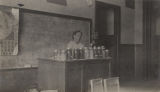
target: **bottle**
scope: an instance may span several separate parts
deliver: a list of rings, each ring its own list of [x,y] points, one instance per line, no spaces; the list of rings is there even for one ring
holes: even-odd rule
[[[74,53],[73,57],[74,59],[78,59],[78,49],[74,49]]]
[[[71,48],[71,60],[75,58],[75,54],[73,53],[75,53],[73,48],[72,50]]]
[[[58,50],[57,59],[59,62],[61,59],[61,50]]]
[[[105,50],[104,46],[101,46],[101,48],[102,58],[105,58]]]
[[[79,57],[81,57],[78,59],[84,59],[84,48],[81,48],[79,49],[80,53]]]
[[[93,47],[93,45],[94,44],[90,43],[89,47]]]
[[[93,48],[93,58],[97,58],[98,56],[97,51],[97,47],[95,45]]]
[[[66,57],[65,50],[61,50],[61,61],[65,61],[66,59]]]
[[[81,59],[82,57],[82,48],[79,48],[78,51],[78,59]]]
[[[94,57],[92,56],[94,56],[93,52],[93,48],[91,47],[89,47],[89,59],[93,59]]]
[[[56,48],[54,51],[54,60],[58,60],[57,59],[58,50]]]
[[[86,58],[85,57],[85,51],[83,47],[82,49],[82,59]]]
[[[105,51],[105,57],[106,59],[109,55],[109,50],[107,48]]]
[[[97,47],[97,58],[101,58],[101,47]]]
[[[89,59],[89,49],[86,47],[84,47],[84,59]]]
[[[67,60],[71,60],[71,54],[72,52],[70,48],[67,48],[66,53],[66,58]]]

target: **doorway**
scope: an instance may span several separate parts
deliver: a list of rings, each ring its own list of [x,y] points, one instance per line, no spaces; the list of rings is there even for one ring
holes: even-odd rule
[[[144,40],[145,50],[146,54],[145,52],[145,57],[146,61],[144,63],[145,67],[144,72],[144,77],[149,80],[159,80],[160,78],[160,56],[159,58],[160,54],[160,33],[159,29],[160,25],[160,1],[156,1],[148,0],[143,2],[144,24]]]
[[[112,76],[119,76],[119,63],[118,59],[119,55],[118,56],[120,37],[120,17],[121,19],[120,14],[120,7],[115,5],[107,4],[102,2],[96,1],[96,7],[95,16],[96,14],[95,21],[95,31],[97,34],[97,38],[95,40],[96,44],[102,46],[100,45],[106,46],[104,47],[110,51],[110,55],[112,58]]]

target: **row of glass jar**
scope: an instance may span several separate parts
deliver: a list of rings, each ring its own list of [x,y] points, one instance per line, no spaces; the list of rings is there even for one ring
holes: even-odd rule
[[[73,49],[67,48],[69,49],[63,50],[54,50],[54,54],[52,58],[52,59],[62,61],[69,60],[84,59],[94,59],[103,58],[107,58],[109,54],[109,50],[105,49],[104,46],[100,46],[102,47],[88,47]]]

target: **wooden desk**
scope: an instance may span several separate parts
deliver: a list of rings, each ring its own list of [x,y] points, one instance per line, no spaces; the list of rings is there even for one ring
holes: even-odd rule
[[[89,81],[90,79],[99,78],[108,78],[110,75],[110,59],[97,59],[79,60],[75,60],[63,62],[50,60],[48,59],[39,59],[38,79],[38,81],[40,90],[44,90],[48,89],[49,90],[54,89],[52,90],[57,89],[58,91],[59,92],[87,92],[89,89]]]

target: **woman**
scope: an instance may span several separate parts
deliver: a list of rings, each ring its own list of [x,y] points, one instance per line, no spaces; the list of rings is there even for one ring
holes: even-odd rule
[[[83,34],[82,33],[80,30],[76,30],[78,31],[74,31],[72,35],[72,41],[69,42],[67,46],[67,48],[75,49],[78,48],[83,48],[85,46],[81,43],[80,42],[81,38]]]

